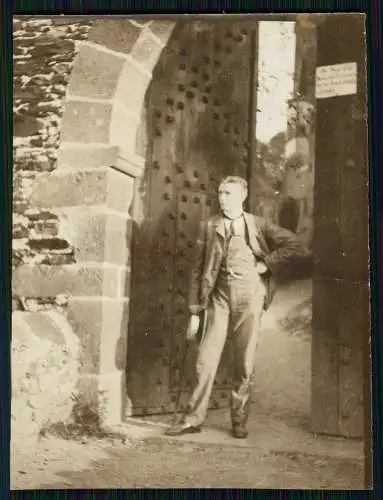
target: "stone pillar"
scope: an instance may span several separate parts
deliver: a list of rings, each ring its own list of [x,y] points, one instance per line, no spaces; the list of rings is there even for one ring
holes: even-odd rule
[[[353,437],[364,437],[369,442],[371,438],[367,425],[368,416],[364,409],[364,402],[368,410],[370,394],[365,390],[369,385],[369,283],[368,260],[368,178],[367,149],[365,44],[363,15],[329,15],[318,28],[318,66],[324,66],[355,62],[357,66],[357,94],[332,96],[317,99],[316,133],[315,218],[313,299],[312,366],[312,410],[311,425],[314,432]]]
[[[135,179],[143,170],[142,158],[129,156],[129,160],[123,158],[124,154],[110,148],[110,159],[101,156],[88,168],[85,157],[71,158],[70,166],[65,164],[62,155],[60,168],[37,186],[30,199],[31,205],[39,209],[50,208],[59,218],[61,226],[66,228],[66,236],[73,246],[76,259],[76,264],[56,266],[25,266],[17,271],[17,288],[23,286],[28,296],[54,296],[59,293],[68,295],[67,316],[81,343],[80,358],[80,377],[77,390],[81,396],[74,411],[78,418],[98,417],[103,424],[120,422],[125,411],[124,404],[126,399],[125,380],[126,347],[128,330],[130,267],[130,251],[132,220],[130,212],[134,198]]]
[[[99,205],[79,206],[73,211],[66,210],[66,214],[75,230],[74,241],[76,255],[84,262],[88,278],[84,288],[72,293],[68,303],[68,318],[82,342],[81,371],[78,390],[82,397],[78,412],[81,419],[83,403],[85,410],[95,414],[104,425],[121,422],[125,413],[126,393],[125,383],[126,351],[128,330],[130,287],[130,251],[132,223],[130,211],[133,200],[135,184],[135,176],[131,175],[136,165],[132,165],[132,171],[108,167],[99,185],[97,178],[89,182],[105,202]],[[111,164],[118,165],[125,162],[121,158]]]

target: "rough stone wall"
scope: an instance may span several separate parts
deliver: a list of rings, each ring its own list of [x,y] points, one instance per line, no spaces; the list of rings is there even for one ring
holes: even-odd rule
[[[60,127],[65,101],[66,91],[77,49],[76,42],[87,38],[91,23],[67,21],[61,18],[49,19],[40,19],[36,18],[15,18],[13,22],[14,96],[13,193],[13,243],[12,264],[13,270],[21,264],[61,265],[75,263],[74,250],[64,224],[60,223],[59,217],[50,210],[30,208],[29,197],[36,184],[55,170],[60,136]],[[15,292],[13,296],[13,310],[35,311],[65,304],[65,296],[35,297],[21,296]]]
[[[29,197],[37,184],[55,170],[60,139],[60,127],[65,101],[66,91],[77,49],[76,42],[87,38],[90,22],[76,22],[59,19],[15,18],[13,22],[13,56],[14,60],[13,91],[14,140],[13,147],[13,240],[12,267],[13,273],[20,265],[39,264],[48,268],[74,264],[76,257],[66,226],[58,215],[49,209],[38,209],[31,206]],[[66,294],[44,293],[31,295],[20,293],[22,287],[13,285],[12,352],[12,400],[11,421],[12,439],[19,440],[28,435],[37,435],[46,424],[67,420],[73,408],[79,365],[79,341],[65,318]]]
[[[25,437],[37,437],[43,428],[58,422],[68,422],[71,416],[76,396],[75,390],[78,377],[79,357],[79,342],[77,337],[63,315],[56,311],[50,311],[45,312],[28,313],[17,311],[13,314],[12,323],[12,395],[11,418],[11,439],[19,441]]]

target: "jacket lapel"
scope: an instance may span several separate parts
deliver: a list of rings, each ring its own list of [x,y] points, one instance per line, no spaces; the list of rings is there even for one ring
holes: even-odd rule
[[[222,257],[224,249],[224,243],[226,235],[225,230],[224,217],[221,215],[217,215],[213,221],[210,227],[208,242],[207,255],[207,262],[214,267],[220,260]]]
[[[259,231],[257,226],[251,214],[244,212],[244,217],[248,232],[250,241],[254,239],[258,236]]]
[[[249,238],[249,242],[254,252],[257,254],[260,252],[264,255],[268,253],[268,248],[267,250],[266,244],[259,228],[252,214],[244,212],[244,217],[248,232]]]
[[[218,215],[215,220],[214,222],[214,226],[216,233],[220,235],[221,237],[225,238],[225,228],[224,217],[220,215]]]

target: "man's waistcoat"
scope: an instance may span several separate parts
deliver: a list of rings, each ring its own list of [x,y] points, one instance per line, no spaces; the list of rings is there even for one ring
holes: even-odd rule
[[[257,272],[256,268],[257,260],[252,249],[249,244],[248,232],[246,226],[243,234],[231,234],[227,230],[224,245],[224,252],[220,268],[220,276],[229,280],[238,280],[252,282],[257,278]]]

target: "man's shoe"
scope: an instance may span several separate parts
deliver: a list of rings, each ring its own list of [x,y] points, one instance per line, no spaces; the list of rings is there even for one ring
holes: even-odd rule
[[[244,439],[248,437],[248,432],[246,428],[242,425],[234,425],[232,429],[232,436],[238,439]]]
[[[171,426],[167,430],[166,428],[165,435],[170,436],[180,436],[186,434],[190,434],[197,433],[201,432],[201,427],[199,426],[194,426],[187,423],[182,423]]]

